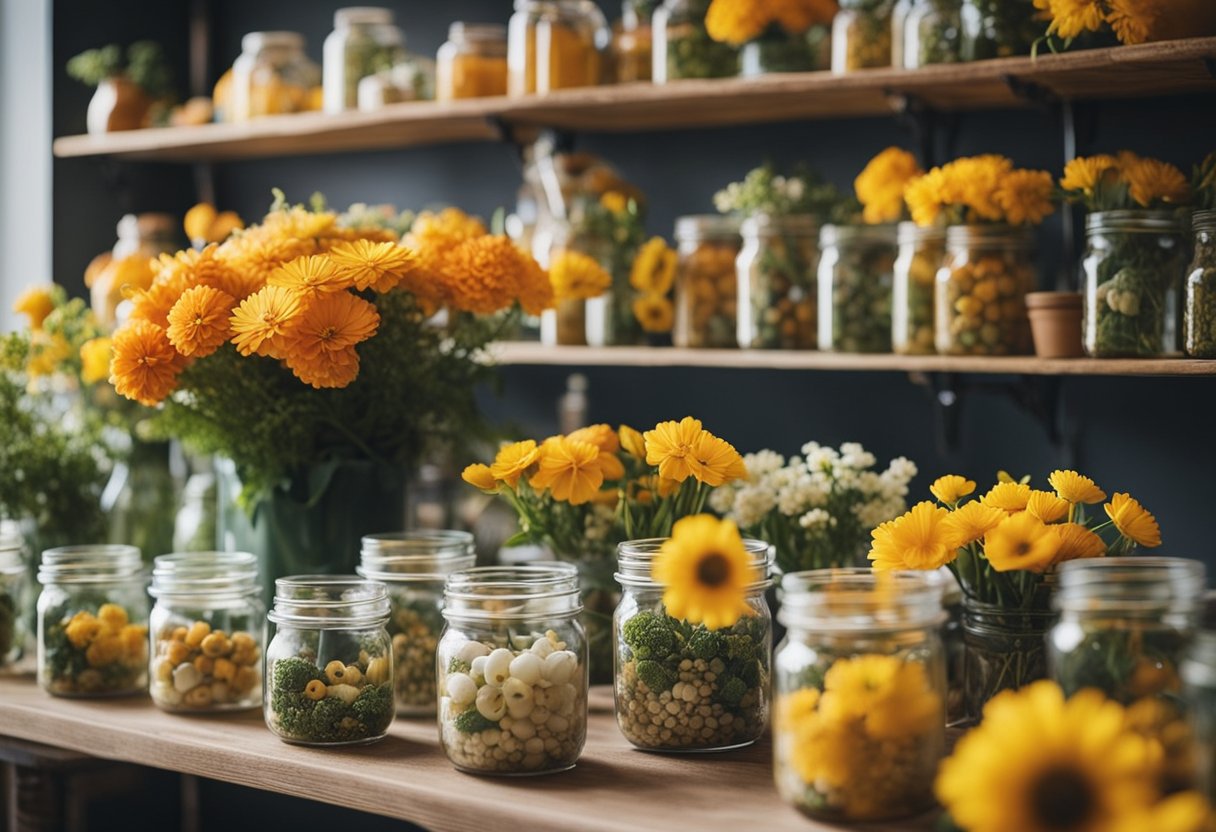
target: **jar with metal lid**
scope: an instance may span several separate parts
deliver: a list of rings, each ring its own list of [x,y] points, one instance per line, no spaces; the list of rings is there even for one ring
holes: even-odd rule
[[[833,822],[876,821],[911,816],[933,807],[933,778],[945,751],[946,668],[940,629],[944,619],[940,587],[930,574],[909,572],[878,575],[867,569],[835,569],[787,574],[782,582],[783,602],[779,617],[789,630],[775,657],[774,774],[780,796],[810,818]]]
[[[740,221],[735,217],[716,215],[698,215],[679,217],[675,225],[675,236],[679,257],[675,289],[675,317],[673,340],[676,347],[707,348],[733,348],[737,346],[737,287],[736,260],[740,251]]]
[[[1025,304],[1025,295],[1037,287],[1032,231],[1026,227],[993,224],[952,226],[946,232],[946,256],[936,278],[935,309],[936,346],[939,353],[954,355],[1013,355],[1029,353],[1031,345],[1029,324]]]
[[[1043,23],[1037,17],[1037,11],[1033,3],[1023,0],[962,0],[960,15],[962,25],[961,52],[963,62],[1030,54],[1031,46],[1043,35]]]
[[[1178,352],[1181,329],[1181,286],[1187,267],[1187,244],[1185,232],[1173,211],[1126,210],[1091,213],[1086,219],[1087,245],[1081,264],[1081,276],[1085,288],[1084,343],[1087,354],[1096,357],[1152,357]]]
[[[962,0],[917,0],[905,19],[902,34],[903,43],[899,51],[901,62],[896,65],[909,70],[929,65],[958,62],[962,60],[961,29],[961,12]]]
[[[887,353],[891,351],[892,325],[892,279],[897,250],[895,224],[875,225],[826,225],[821,229],[819,244],[821,253],[818,270],[818,345],[820,350],[859,353]]]
[[[814,217],[807,215],[785,216],[756,215],[743,221],[741,228],[743,247],[736,262],[737,276],[737,343],[742,348],[794,349],[815,349],[817,345],[817,304],[816,277],[819,259],[818,241],[819,227]]]
[[[339,746],[365,744],[383,738],[394,716],[392,649],[386,627],[391,611],[386,585],[354,576],[294,576],[275,580],[274,604],[268,616],[275,632],[266,650],[264,712],[267,727],[281,739],[289,743],[314,746]]]
[[[739,72],[739,51],[731,45],[713,40],[705,27],[705,18],[711,0],[666,0],[653,15],[653,82],[660,84],[681,79],[735,77]]]
[[[727,750],[751,744],[763,733],[769,715],[772,620],[764,593],[769,588],[774,548],[760,540],[743,540],[751,568],[764,577],[747,587],[747,613],[729,627],[713,629],[669,616],[663,604],[663,587],[652,578],[652,564],[665,540],[655,539],[624,542],[619,547],[617,580],[624,592],[612,619],[616,651],[614,679],[615,713],[622,734],[635,746],[649,750],[691,752]]]
[[[406,59],[404,35],[395,24],[392,9],[373,7],[352,7],[335,10],[334,29],[326,38],[323,48],[323,110],[329,114],[357,108],[359,104],[358,90],[360,81],[364,78],[392,68]]]
[[[839,0],[840,9],[833,21],[831,41],[832,55],[831,70],[836,73],[845,73],[867,68],[891,67],[892,61],[893,14],[896,0]]]
[[[143,692],[147,687],[148,651],[148,613],[147,578],[138,547],[122,545],[78,545],[43,551],[38,580],[43,588],[37,603],[38,649],[38,679],[40,686],[54,695],[74,697],[102,697]]]
[[[921,227],[912,222],[901,222],[897,230],[898,253],[894,265],[892,319],[892,346],[895,353],[905,355],[929,355],[935,353],[934,323],[934,288],[936,276],[945,256],[946,231],[941,227]]]
[[[1194,253],[1188,274],[1186,286],[1184,324],[1184,347],[1187,355],[1196,358],[1216,358],[1216,211],[1203,210],[1194,212],[1192,221],[1193,231]]]
[[[321,83],[321,70],[304,52],[305,38],[297,32],[273,31],[269,32],[250,32],[242,37],[242,54],[234,61],[231,88],[231,107],[225,111],[226,121],[242,122],[257,117],[314,110],[314,91]]]
[[[441,745],[454,767],[470,773],[511,775],[548,773],[572,768],[581,753],[587,729],[588,653],[580,616],[582,608],[577,570],[572,564],[547,564],[474,568],[452,573],[446,581],[443,615],[447,622],[438,648],[439,724]]]
[[[7,667],[22,656],[27,632],[26,612],[29,607],[24,601],[28,581],[26,563],[23,553],[24,549],[23,540],[18,534],[9,535],[0,530],[0,668]]]
[[[441,101],[506,95],[508,70],[507,57],[507,33],[505,27],[494,24],[474,24],[457,22],[450,25],[447,41],[438,50],[437,61],[436,98]]]
[[[653,36],[651,22],[653,2],[649,0],[624,0],[621,20],[614,26],[612,48],[615,82],[620,83],[650,81],[652,77],[653,55]]]
[[[1204,630],[1197,635],[1181,668],[1185,699],[1190,716],[1190,724],[1197,753],[1195,769],[1198,784],[1210,802],[1216,802],[1216,630]]]
[[[398,714],[410,716],[435,714],[437,704],[436,681],[436,652],[442,627],[443,589],[447,574],[473,566],[476,558],[472,534],[460,531],[418,531],[369,535],[362,538],[361,563],[356,571],[363,577],[385,583],[388,590],[391,612],[387,628],[392,643],[396,710]]]
[[[152,701],[164,710],[185,713],[207,713],[260,707],[262,700],[262,652],[265,640],[265,608],[262,602],[256,556],[247,553],[207,551],[169,554],[155,558],[150,593],[156,600],[149,620],[153,646],[150,667]]]
[[[606,19],[596,4],[590,0],[515,0],[515,10],[508,24],[508,91],[510,95],[545,94],[555,90],[598,85],[603,79],[603,55],[609,45],[610,33]]]

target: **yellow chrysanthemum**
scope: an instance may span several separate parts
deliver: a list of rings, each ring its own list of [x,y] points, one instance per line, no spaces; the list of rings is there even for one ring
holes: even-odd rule
[[[1041,573],[1051,566],[1061,545],[1060,539],[1051,528],[1029,513],[1023,512],[1008,517],[984,536],[984,554],[994,569],[999,572],[1022,570]]]
[[[221,256],[220,247],[213,243],[198,251],[191,249],[178,252],[171,257],[165,254],[160,255],[157,262],[162,272],[166,270],[177,270],[181,272],[187,286],[203,285],[219,290],[239,301],[264,285],[260,275],[239,270]]]
[[[739,46],[758,37],[774,19],[769,9],[769,3],[764,0],[712,0],[705,16],[705,26],[709,35],[713,40]]]
[[[327,256],[339,274],[350,282],[356,290],[362,291],[370,288],[381,293],[387,292],[397,287],[408,272],[416,267],[418,259],[413,251],[396,243],[357,240],[341,243],[330,249]]]
[[[301,310],[300,296],[285,287],[267,286],[245,299],[234,311],[230,319],[231,328],[234,335],[232,340],[241,354],[247,356],[254,354],[283,358],[285,354],[287,336],[292,322]]]
[[[694,451],[696,443],[704,431],[700,421],[689,415],[679,422],[671,421],[659,423],[654,429],[643,434],[646,450],[645,459],[647,463],[658,467],[660,476],[666,479],[682,482],[691,476],[699,479],[702,475],[701,464]]]
[[[862,729],[868,736],[882,740],[896,740],[924,734],[943,727],[945,719],[941,699],[934,691],[923,663],[888,655],[864,654],[853,658],[836,660],[824,675],[824,692],[819,705],[821,715],[828,722],[860,721]]]
[[[1172,795],[1150,807],[1129,812],[1118,818],[1111,832],[1192,832],[1212,832],[1214,817],[1212,807],[1200,792],[1190,791]]]
[[[89,340],[80,346],[81,369],[81,377],[84,383],[92,384],[106,379],[110,372],[110,366],[112,355],[112,340],[107,337],[98,337]]]
[[[944,522],[951,512],[928,501],[922,501],[902,516],[879,527],[872,532],[872,547],[867,556],[876,572],[896,570],[934,570],[955,560],[960,546],[957,535]]]
[[[1054,562],[1056,564],[1069,560],[1101,557],[1106,554],[1107,548],[1101,537],[1085,526],[1077,523],[1064,523],[1050,527],[1059,539],[1060,544]]]
[[[1146,158],[1136,158],[1120,165],[1120,176],[1129,185],[1129,194],[1136,203],[1144,207],[1155,206],[1159,203],[1169,205],[1185,204],[1189,197],[1189,185],[1183,172],[1173,165],[1156,159]]]
[[[730,443],[703,430],[694,441],[692,447],[692,454],[699,464],[700,473],[695,475],[698,480],[708,485],[716,487],[728,482],[746,478],[747,473],[742,457]]]
[[[14,312],[26,316],[30,330],[40,330],[46,318],[54,309],[54,301],[51,286],[32,286],[24,291],[15,301],[12,308]]]
[[[674,308],[672,302],[662,295],[645,294],[640,296],[633,301],[632,307],[634,315],[645,332],[652,333],[665,333],[671,331],[674,320]]]
[[[661,237],[653,237],[640,248],[632,264],[630,276],[630,286],[642,293],[662,296],[667,294],[673,286],[678,258],[677,253],[667,245]]]
[[[1002,176],[992,198],[1003,212],[1005,221],[1014,225],[1040,224],[1043,219],[1054,211],[1052,199],[1053,184],[1051,174],[1045,171],[1021,170],[1013,170]]]
[[[1094,189],[1109,171],[1117,171],[1118,162],[1114,156],[1103,154],[1090,157],[1077,157],[1067,163],[1064,169],[1064,174],[1059,183],[1061,189],[1067,191],[1079,191],[1088,196],[1093,194]]]
[[[301,207],[294,207],[284,210],[272,211],[266,215],[261,224],[263,231],[269,236],[305,240],[330,237],[335,234],[337,223],[337,215],[327,211],[314,212]]]
[[[1154,786],[1157,768],[1150,744],[1125,728],[1122,709],[1095,690],[1085,690],[1066,701],[1057,684],[1042,680],[1017,691],[1002,691],[985,706],[981,724],[960,739],[951,757],[941,764],[935,786],[936,794],[956,824],[972,832],[1096,832],[1113,829],[1118,821],[1150,806],[1156,797]]]
[[[587,503],[593,499],[604,481],[604,475],[599,461],[600,449],[590,443],[573,441],[560,436],[548,439],[541,445],[538,469],[529,480],[529,485],[538,490],[548,490],[554,499],[576,505]]]
[[[944,193],[946,204],[967,208],[969,214],[965,219],[972,221],[1003,221],[1004,211],[995,199],[1000,183],[1013,171],[1012,162],[1005,157],[993,154],[979,156],[960,158],[943,167],[945,175]]]
[[[294,259],[273,272],[268,278],[267,285],[274,287],[282,287],[303,298],[315,298],[324,294],[340,292],[350,288],[353,284],[350,270],[339,270],[328,255],[312,255]]]
[[[525,293],[521,281],[538,278],[535,266],[527,261],[532,260],[507,237],[499,235],[477,237],[466,241],[455,248],[449,258],[444,276],[449,301],[455,308],[479,314],[490,314],[509,307]]]
[[[405,245],[416,252],[423,266],[428,269],[442,271],[443,261],[464,241],[487,235],[487,230],[481,221],[455,208],[446,208],[437,213],[423,212],[418,215],[404,241]]]
[[[265,286],[270,276],[283,265],[299,257],[315,254],[318,248],[313,241],[290,238],[267,237],[260,228],[230,239],[218,247],[217,258],[230,266],[233,271],[241,276],[246,286],[251,287],[244,297]],[[232,289],[224,289],[237,298],[239,293]]]
[[[483,491],[495,491],[498,487],[498,482],[487,465],[478,463],[469,465],[462,471],[462,479],[466,482]]]
[[[1092,479],[1073,470],[1061,469],[1052,472],[1048,479],[1049,483],[1055,491],[1059,498],[1071,504],[1094,504],[1099,503],[1106,499],[1106,494]]]
[[[1159,526],[1154,516],[1136,500],[1126,493],[1116,493],[1104,507],[1109,518],[1122,536],[1146,548],[1160,547],[1162,540]]]
[[[1106,0],[1110,8],[1106,19],[1120,42],[1127,45],[1143,43],[1148,39],[1163,5],[1159,0]]]
[[[166,263],[163,255],[158,265],[159,270],[151,285],[145,290],[134,289],[130,291],[131,309],[129,317],[132,320],[145,320],[167,330],[168,324],[168,314],[180,297],[182,293],[195,284],[193,273],[174,260]]]
[[[625,425],[620,425],[618,432],[620,446],[629,454],[635,458],[640,460],[645,459],[646,453],[645,440],[642,434],[632,427]]]
[[[753,565],[734,522],[705,515],[695,515],[680,519],[674,525],[671,537],[664,542],[652,565],[652,578],[664,588],[663,602],[669,615],[693,624],[702,624],[711,630],[729,627],[750,611],[747,602],[748,587],[762,579],[762,575]]]
[[[554,255],[549,270],[549,276],[553,289],[555,299],[559,301],[586,299],[597,297],[610,289],[612,284],[611,275],[593,258],[580,252],[561,250]]]
[[[998,526],[1009,515],[1001,509],[986,505],[979,501],[971,501],[954,510],[943,522],[943,527],[957,539],[959,546],[969,545],[981,539],[990,531]]]
[[[504,482],[512,488],[516,487],[520,478],[526,470],[540,458],[540,451],[535,440],[526,440],[505,445],[500,448],[493,463],[488,469],[493,479]]]
[[[1008,514],[1014,514],[1025,510],[1032,490],[1028,484],[1017,482],[1000,482],[994,486],[981,498],[981,502],[986,505],[1003,510]]]
[[[596,446],[600,452],[599,462],[605,481],[612,481],[622,479],[625,475],[624,465],[617,455],[620,449],[620,441],[616,432],[608,424],[595,424],[572,432],[566,436],[567,440],[578,442],[585,442]]]
[[[854,180],[854,189],[857,197],[863,206],[863,221],[872,224],[895,222],[904,214],[904,192],[909,183],[920,176],[922,172],[913,155],[898,147],[889,147],[874,157]]]
[[[930,486],[930,491],[938,500],[944,504],[952,506],[956,504],[963,498],[973,493],[976,488],[976,483],[959,475],[944,475],[933,482]]]
[[[114,353],[111,365],[110,382],[119,394],[147,406],[155,406],[171,393],[176,386],[177,378],[182,366],[180,357],[170,342],[163,328],[147,321],[138,320],[129,322],[114,334],[112,344]]]
[[[1051,17],[1048,34],[1055,34],[1064,39],[1072,39],[1086,32],[1095,32],[1100,30],[1104,21],[1103,9],[1100,0],[1050,0],[1048,7]]]
[[[185,291],[168,314],[168,328],[166,333],[171,343],[182,355],[201,358],[213,353],[228,339],[230,332],[229,318],[236,300],[226,293],[209,286],[199,285]]]
[[[1026,509],[1028,513],[1045,523],[1054,523],[1066,517],[1070,509],[1070,504],[1053,493],[1039,490],[1032,490]]]
[[[946,203],[945,192],[945,175],[941,168],[933,168],[927,173],[910,181],[905,188],[903,195],[913,221],[924,228],[937,224],[942,214],[943,207]]]

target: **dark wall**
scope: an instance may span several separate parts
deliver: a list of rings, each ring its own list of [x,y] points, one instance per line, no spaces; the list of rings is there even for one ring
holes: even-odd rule
[[[745,451],[770,446],[790,454],[811,438],[822,442],[861,441],[884,460],[902,453],[922,467],[913,494],[918,499],[933,476],[955,470],[987,483],[999,467],[1043,477],[1056,465],[1077,465],[1109,490],[1130,490],[1160,516],[1168,552],[1216,562],[1206,512],[1215,493],[1207,478],[1216,466],[1211,416],[1216,410],[1216,379],[1068,379],[1063,382],[961,379],[984,389],[962,391],[957,441],[947,448],[932,394],[899,374],[703,370],[593,369],[589,375],[592,419],[646,426],[657,420],[693,413]],[[766,158],[782,163],[803,159],[844,187],[873,153],[892,143],[913,147],[912,134],[893,118],[736,127],[713,130],[580,137],[578,146],[603,154],[651,195],[651,231],[669,236],[676,215],[710,210],[711,193]],[[276,185],[298,201],[319,190],[335,205],[385,201],[413,209],[450,202],[487,217],[498,206],[512,204],[520,180],[515,148],[505,145],[474,144],[354,155],[275,159],[216,166],[218,203],[252,218],[264,210]],[[196,198],[189,167],[160,165],[118,166],[85,159],[55,162],[55,270],[59,281],[74,286],[90,257],[113,244],[113,224],[127,210],[185,210]],[[80,49],[113,40],[157,37],[175,57],[184,81],[189,4],[126,0],[104,4],[66,0],[55,8],[55,134],[82,132],[88,91],[62,74],[63,61]],[[1216,146],[1216,96],[1193,96],[1079,106],[1081,153],[1129,149],[1188,167]],[[1050,107],[962,115],[952,147],[939,147],[942,153],[1000,152],[1022,165],[1059,171],[1064,151],[1058,112]],[[209,84],[235,59],[243,32],[260,29],[297,29],[307,36],[309,53],[317,60],[336,2],[211,0],[214,28]],[[558,368],[506,368],[502,397],[485,393],[485,407],[493,419],[541,434],[556,429],[555,404],[569,372]],[[511,11],[508,0],[391,1],[412,50],[433,55],[452,20],[505,22]],[[1074,268],[1060,244],[1060,220],[1056,216],[1040,232],[1044,287]],[[1033,403],[1058,393],[1063,399],[1063,441],[1052,443],[1041,421],[1013,398]]]

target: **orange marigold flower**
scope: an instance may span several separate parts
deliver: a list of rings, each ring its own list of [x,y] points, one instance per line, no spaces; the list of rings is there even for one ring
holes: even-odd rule
[[[478,463],[469,465],[462,471],[462,480],[484,491],[495,491],[498,487],[498,482],[487,465]]]
[[[231,327],[234,334],[232,340],[242,355],[256,354],[282,358],[292,320],[301,312],[300,298],[287,288],[275,286],[267,286],[242,301],[230,318]]]
[[[318,298],[308,305],[291,323],[287,332],[285,349],[289,358],[311,361],[321,358],[323,353],[345,354],[347,350],[372,337],[378,328],[380,317],[373,304],[348,292],[342,292]]]
[[[1160,11],[1167,4],[1152,0],[1107,0],[1110,8],[1106,18],[1119,41],[1126,45],[1143,43],[1148,39]]]
[[[130,296],[132,303],[129,319],[149,321],[166,330],[168,326],[168,314],[185,290],[195,285],[193,273],[183,267],[181,263],[166,255],[161,255],[160,260],[154,266],[160,268],[149,289],[143,290],[134,290]]]
[[[758,0],[713,0],[706,13],[705,26],[709,35],[713,40],[739,46],[758,37],[773,20],[773,16],[769,8],[769,3]]]
[[[1047,6],[1052,19],[1047,34],[1055,34],[1066,39],[1072,39],[1086,32],[1095,32],[1100,30],[1103,22],[1103,10],[1098,0],[1050,0]]]
[[[183,355],[200,358],[215,352],[227,339],[230,333],[229,318],[236,301],[232,296],[218,289],[200,284],[185,291],[167,315],[169,324],[166,334],[173,346]]]
[[[493,463],[489,468],[491,481],[500,480],[515,489],[522,474],[540,458],[540,450],[534,440],[526,440],[505,445],[500,448]],[[490,484],[491,489],[495,486]]]
[[[1021,170],[1013,170],[1001,177],[992,198],[1003,211],[1006,221],[1014,225],[1037,224],[1054,211],[1052,200],[1053,184],[1051,174],[1045,171]]]
[[[344,350],[332,351],[322,351],[312,358],[307,358],[301,355],[292,355],[287,358],[286,364],[301,381],[317,389],[334,388],[344,388],[354,381],[359,371],[359,358],[353,346]]]
[[[256,290],[265,285],[271,274],[284,264],[299,257],[316,253],[317,247],[314,241],[285,238],[269,238],[259,228],[222,243],[216,254]]]
[[[858,199],[863,205],[863,221],[872,224],[893,222],[901,218],[904,208],[904,188],[923,173],[912,154],[898,147],[889,147],[874,157],[854,180],[854,189]]]
[[[395,243],[370,241],[361,239],[337,244],[329,251],[328,256],[340,274],[348,278],[356,289],[361,291],[370,288],[382,293],[396,288],[406,274],[415,268],[418,258],[411,250]]]
[[[113,353],[110,381],[118,394],[148,406],[156,405],[171,393],[176,386],[177,377],[182,368],[182,362],[162,327],[145,320],[134,320],[117,331],[112,338]]]
[[[268,285],[283,287],[302,297],[316,297],[323,294],[341,291],[351,287],[352,281],[349,272],[341,272],[327,255],[312,255],[297,258],[285,264],[271,274],[267,281]]]
[[[528,268],[523,252],[508,237],[499,235],[477,237],[463,242],[453,251],[444,268],[443,276],[451,304],[458,309],[479,314],[490,314],[509,307],[520,297],[521,280]]]

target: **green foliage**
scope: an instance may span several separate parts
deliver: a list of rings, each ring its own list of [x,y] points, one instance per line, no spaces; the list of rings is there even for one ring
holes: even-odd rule
[[[106,79],[122,74],[126,76],[152,98],[161,98],[170,94],[172,85],[172,75],[161,46],[154,41],[138,41],[127,47],[125,59],[120,45],[112,44],[83,52],[69,59],[65,69],[71,77],[89,86],[96,86]]]
[[[89,86],[96,86],[106,79],[120,72],[123,65],[122,49],[116,44],[111,44],[104,47],[87,50],[69,59],[65,69],[69,76]]]
[[[665,617],[653,612],[643,611],[629,619],[622,628],[623,639],[636,658],[641,659],[659,658],[667,656],[675,647],[676,639]]]
[[[723,652],[725,646],[723,637],[717,632],[702,628],[694,632],[688,642],[688,649],[694,658],[698,659],[709,660]]]
[[[316,680],[323,680],[323,674],[312,662],[299,658],[278,659],[274,664],[272,687],[272,707],[278,710],[274,697],[288,696],[294,693],[302,693],[309,682]]]
[[[677,674],[659,661],[651,660],[642,660],[637,663],[637,673],[640,680],[653,692],[658,693],[672,688],[678,679]]]
[[[736,706],[747,692],[749,688],[748,684],[738,677],[730,677],[720,682],[716,696],[718,700],[727,705]]]
[[[323,680],[323,673],[309,660],[293,657],[274,661],[270,691],[270,705],[275,723],[281,732],[289,738],[313,743],[331,743],[355,741],[379,735],[386,729],[392,718],[394,710],[391,683],[364,686],[350,705],[335,696],[313,701],[303,693],[310,681]]]
[[[457,716],[453,723],[456,729],[463,733],[474,734],[492,728],[498,727],[498,723],[491,720],[482,715],[475,707],[471,707]]]

